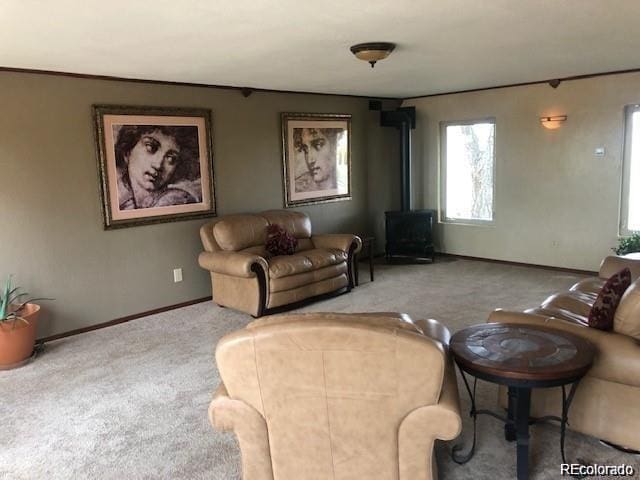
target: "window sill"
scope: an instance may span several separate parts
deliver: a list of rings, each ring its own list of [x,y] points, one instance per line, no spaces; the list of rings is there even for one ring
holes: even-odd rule
[[[438,223],[448,225],[470,226],[479,227],[495,227],[495,221],[484,221],[462,220],[439,220]]]

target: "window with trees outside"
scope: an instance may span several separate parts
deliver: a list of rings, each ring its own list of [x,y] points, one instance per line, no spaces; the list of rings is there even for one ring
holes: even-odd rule
[[[640,231],[640,105],[628,105],[625,110],[625,139],[624,150],[623,171],[620,234],[625,235]]]
[[[495,118],[481,120],[441,123],[441,220],[448,222],[471,223],[491,223],[494,218],[495,134]]]

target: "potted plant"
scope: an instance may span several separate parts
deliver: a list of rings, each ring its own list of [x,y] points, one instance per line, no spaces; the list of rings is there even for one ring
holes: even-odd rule
[[[23,300],[28,294],[20,292],[20,287],[12,287],[12,278],[9,276],[0,295],[0,370],[14,368],[23,364],[32,354],[34,350],[37,320],[40,308],[37,304],[31,303],[34,299]]]
[[[640,233],[635,233],[628,237],[619,238],[618,247],[613,249],[617,255],[626,255],[630,253],[640,252]]]

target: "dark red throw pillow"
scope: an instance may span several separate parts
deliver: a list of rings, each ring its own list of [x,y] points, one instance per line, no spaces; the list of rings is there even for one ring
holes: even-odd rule
[[[276,224],[272,224],[267,227],[267,238],[265,246],[267,252],[273,256],[286,255],[292,255],[295,251],[299,241],[283,227]]]
[[[602,330],[612,330],[614,321],[614,315],[622,296],[631,283],[631,273],[629,268],[624,268],[610,277],[602,287],[589,313],[588,322],[589,327],[591,327]]]

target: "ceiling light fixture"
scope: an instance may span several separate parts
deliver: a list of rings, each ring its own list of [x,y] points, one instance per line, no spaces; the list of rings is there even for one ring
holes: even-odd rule
[[[385,42],[371,42],[367,43],[363,43],[351,46],[350,49],[353,54],[359,59],[369,62],[372,68],[374,67],[376,62],[385,58],[394,50],[396,44]]]
[[[567,120],[567,115],[562,115],[560,116],[552,116],[540,117],[540,121],[543,127],[547,129],[557,129],[561,127],[563,123]]]

